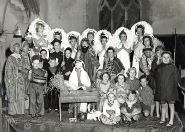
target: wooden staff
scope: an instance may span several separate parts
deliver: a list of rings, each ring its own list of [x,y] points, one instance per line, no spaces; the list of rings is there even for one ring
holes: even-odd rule
[[[176,31],[176,27],[175,29],[175,40],[174,53],[174,63],[175,65],[176,57],[176,35],[177,37]]]

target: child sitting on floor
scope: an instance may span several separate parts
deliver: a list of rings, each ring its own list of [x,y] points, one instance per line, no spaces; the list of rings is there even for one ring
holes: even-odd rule
[[[104,102],[103,108],[103,112],[100,118],[102,122],[102,123],[106,124],[111,125],[117,124],[120,120],[121,119],[120,116],[120,105],[118,101],[117,101],[115,97],[116,93],[116,91],[112,89],[107,93],[107,98]]]
[[[125,123],[132,123],[132,121],[138,121],[140,116],[138,115],[141,113],[141,109],[140,102],[138,100],[136,93],[137,92],[133,90],[129,93],[128,97],[121,107],[122,119]]]
[[[141,87],[138,89],[139,99],[141,102],[142,111],[145,117],[146,117],[150,116],[148,115],[153,116],[154,108],[154,97],[152,89],[148,86],[148,81],[146,76],[144,75],[142,75],[139,80],[140,80]]]

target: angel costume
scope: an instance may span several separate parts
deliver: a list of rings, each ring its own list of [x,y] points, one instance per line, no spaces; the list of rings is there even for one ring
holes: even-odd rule
[[[122,45],[127,49],[128,49],[132,50],[133,44],[133,36],[131,31],[126,28],[122,27],[118,29],[117,29],[114,35],[113,34],[113,39],[117,49],[120,50],[117,54],[117,59],[118,57],[124,66],[125,68],[125,77],[126,75],[127,77],[126,72],[130,67],[130,53],[123,48],[122,49]],[[126,36],[126,41],[121,42],[120,38],[120,34],[125,34]]]
[[[87,38],[89,42],[90,46],[91,47],[95,46],[94,45],[94,38],[93,39],[93,40],[90,40],[88,37],[90,33],[93,37],[96,35],[95,34],[98,32],[96,30],[87,28],[88,29],[84,30],[81,36],[83,37],[81,38]]]
[[[147,34],[152,35],[153,33],[153,29],[150,24],[144,21],[141,21],[135,24],[131,27],[131,31],[136,35],[134,39],[134,41],[135,49],[133,46],[134,52],[133,60],[132,65],[132,67],[135,67],[137,72],[136,78],[137,77],[138,79],[139,75],[139,63],[142,56],[142,51],[144,47],[143,43],[142,39],[143,41],[143,36],[145,34]],[[139,37],[136,32],[138,27],[141,28],[139,27],[143,27],[143,34],[142,36]]]
[[[8,114],[12,115],[19,114],[25,114],[25,96],[26,98],[25,89],[25,83],[23,74],[24,74],[25,67],[25,63],[24,59],[20,54],[14,53],[8,57],[7,63],[6,61],[5,72],[5,83],[7,92],[8,102]]]
[[[32,34],[33,42],[36,48],[37,47],[41,47],[41,49],[45,49],[46,50],[48,54],[47,53],[47,58],[49,58],[49,50],[47,50],[52,48],[52,45],[48,43],[51,42],[51,34],[52,32],[50,27],[42,20],[38,18],[34,20],[30,25],[28,31]],[[42,33],[38,33],[36,30],[37,23],[38,24],[40,24],[44,26],[44,29]],[[42,37],[44,37],[44,40],[42,40],[38,45],[36,41],[37,41]],[[48,42],[47,46],[46,44],[45,46],[43,41],[45,41],[47,44]]]
[[[99,60],[99,65],[100,63],[99,69],[103,69],[104,61],[104,59],[106,55],[106,50],[109,46],[116,47],[112,44],[114,43],[111,43],[112,39],[112,36],[110,32],[106,30],[101,30],[97,32],[95,36],[95,40],[94,38],[95,42],[93,48],[94,49],[96,54],[98,54]],[[101,42],[104,37],[105,39],[106,37],[107,41],[106,45],[102,45],[102,44]]]
[[[81,37],[80,33],[75,31],[70,31],[72,32],[67,33],[68,43],[68,47],[71,47],[72,51],[71,58],[75,59],[76,53],[77,55],[77,50],[79,46],[79,42],[81,41]],[[72,38],[73,39],[76,39],[76,43],[74,44],[71,43]]]

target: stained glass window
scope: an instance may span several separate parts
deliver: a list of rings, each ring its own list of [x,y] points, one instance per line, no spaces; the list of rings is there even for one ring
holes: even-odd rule
[[[114,33],[114,31],[120,27],[124,26],[125,27],[129,28],[135,23],[140,20],[141,17],[140,12],[141,9],[140,2],[139,0],[101,0],[99,6],[99,29],[106,29],[111,32]]]

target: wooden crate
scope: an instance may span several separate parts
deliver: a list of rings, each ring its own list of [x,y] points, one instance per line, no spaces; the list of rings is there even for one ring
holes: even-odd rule
[[[99,98],[99,94],[97,90],[92,90],[88,91],[84,90],[76,90],[74,91],[60,91],[60,102],[63,103],[76,103],[74,102],[78,103],[93,102],[98,102]]]

